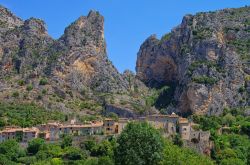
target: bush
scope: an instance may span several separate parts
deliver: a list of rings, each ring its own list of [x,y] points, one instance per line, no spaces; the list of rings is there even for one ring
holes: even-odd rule
[[[72,147],[68,147],[64,149],[64,158],[65,158],[69,160],[79,160],[86,159],[87,157],[86,153],[79,149],[80,148]]]
[[[242,93],[246,91],[245,87],[243,86],[241,86],[238,91],[240,93]]]
[[[94,146],[91,151],[91,156],[95,156],[99,157],[102,156],[106,156],[113,157],[113,145],[107,140],[105,140],[100,143]]]
[[[47,90],[45,89],[43,89],[42,92],[43,95],[47,94]]]
[[[193,77],[192,80],[194,82],[202,84],[207,84],[212,85],[216,83],[218,81],[214,78],[205,76],[196,76],[198,77]]]
[[[72,146],[72,144],[73,140],[71,136],[67,135],[65,135],[64,134],[63,139],[61,143],[61,147],[64,148]]]
[[[212,33],[211,29],[207,28],[199,28],[201,29],[193,30],[192,33],[194,37],[194,39],[200,40],[205,39],[211,37]]]
[[[12,93],[12,97],[17,98],[19,97],[19,93],[20,92],[16,91]]]
[[[19,86],[23,86],[25,83],[25,81],[23,80],[18,80],[18,84]]]
[[[33,85],[31,84],[29,84],[26,88],[27,91],[29,91],[33,90]]]
[[[8,122],[4,124],[13,125],[24,127],[30,127],[39,124],[45,123],[49,120],[56,120],[63,121],[64,119],[64,114],[60,113],[62,112],[54,111],[48,111],[41,107],[37,106],[33,104],[15,104],[1,103],[0,101],[0,117],[1,115],[0,122],[2,118],[4,119],[3,121],[7,120]]]
[[[7,141],[0,143],[0,156],[1,154],[5,155],[8,160],[16,161],[18,157],[26,156],[25,155],[25,154],[24,150],[21,149],[18,143],[14,140],[7,140]],[[1,155],[0,158],[1,160]]]
[[[171,33],[166,33],[168,34],[163,35],[161,39],[161,42],[163,42],[170,39],[171,35]]]
[[[250,122],[248,122],[244,123],[241,127],[241,129],[242,133],[243,133],[249,136],[250,138]]]
[[[161,163],[163,165],[179,164],[180,165],[201,165],[199,164],[206,165],[212,165],[214,164],[213,161],[206,157],[202,155],[200,155],[194,151],[191,150],[187,148],[182,148],[172,144],[172,143],[167,140],[166,139],[164,146],[163,159]]]
[[[183,142],[180,135],[178,134],[174,136],[173,141],[174,144],[181,147],[183,146]]]
[[[39,83],[39,85],[44,85],[48,84],[48,80],[46,78],[42,78]]]
[[[43,139],[37,138],[35,139],[34,139],[28,142],[28,146],[27,149],[28,153],[31,153],[29,154],[35,155],[39,150],[41,146],[45,144],[45,141]]]

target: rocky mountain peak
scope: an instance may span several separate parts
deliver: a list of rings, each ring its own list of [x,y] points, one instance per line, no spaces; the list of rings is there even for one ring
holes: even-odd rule
[[[86,16],[82,16],[78,18],[78,19],[65,29],[64,35],[58,40],[62,41],[67,47],[82,47],[87,45],[97,47],[103,47],[105,46],[104,35],[104,20],[103,16],[100,15],[99,12],[94,11],[90,11],[87,17]]]
[[[23,27],[26,32],[30,34],[37,34],[42,35],[46,34],[47,36],[47,29],[44,21],[40,19],[35,18],[31,18],[27,20],[25,20],[24,25]]]
[[[243,7],[235,9],[226,9],[213,12],[202,12],[195,15],[187,15],[183,18],[182,23],[170,32],[163,36],[161,40],[157,40],[154,36],[150,36],[142,45],[138,53],[136,69],[138,78],[147,84],[148,86],[153,87],[157,84],[173,86],[174,96],[171,105],[176,104],[176,111],[185,114],[191,113],[200,114],[218,114],[222,113],[224,108],[240,106],[246,106],[250,104],[248,97],[250,93],[248,89],[249,75],[248,71],[250,58],[249,56],[250,52],[249,46],[250,40],[249,30],[250,26],[250,7]]]
[[[18,27],[22,25],[23,25],[23,21],[19,18],[17,17],[11,12],[6,8],[1,5],[0,6],[0,14],[1,12],[0,19],[0,32],[5,32],[16,27]]]

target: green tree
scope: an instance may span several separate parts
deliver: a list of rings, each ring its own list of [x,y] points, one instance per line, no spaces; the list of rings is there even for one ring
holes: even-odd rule
[[[114,163],[112,159],[110,157],[104,156],[105,157],[100,157],[98,160],[98,165],[114,165]]]
[[[87,150],[91,152],[93,148],[97,145],[95,141],[91,139],[85,141],[81,143],[80,142],[80,147],[83,149]]]
[[[241,159],[235,158],[231,158],[227,159],[223,159],[220,164],[221,165],[245,165],[245,164]]]
[[[232,125],[236,120],[236,118],[231,114],[229,113],[225,115],[222,120],[224,122],[222,123],[229,126],[233,126]]]
[[[247,153],[247,164],[250,165],[250,146],[247,151],[248,155]]]
[[[62,157],[63,153],[63,151],[60,145],[56,144],[44,144],[46,145],[42,145],[36,155],[37,159],[40,160],[44,160],[48,158],[51,158]]]
[[[72,146],[72,144],[73,140],[71,136],[67,135],[64,135],[61,143],[61,147],[63,148],[67,147]]]
[[[241,129],[241,131],[250,137],[250,122],[245,122],[247,123],[242,124]]]
[[[16,165],[16,163],[10,160],[9,159],[6,155],[0,154],[0,164],[3,165]]]
[[[34,139],[28,142],[28,146],[27,149],[28,153],[33,154],[31,155],[35,155],[39,150],[41,146],[45,144],[45,141],[44,140],[40,138],[35,138],[37,139]]]
[[[115,152],[115,163],[119,165],[133,165],[137,164],[144,165],[158,165],[161,160],[163,148],[163,139],[158,131],[150,125],[146,123],[142,123],[132,122],[134,123],[129,123],[121,134],[118,138],[117,143],[118,141],[118,146]]]
[[[66,147],[64,150],[64,158],[65,158],[69,160],[82,160],[87,158],[87,156],[85,152],[84,152],[79,148],[74,147],[70,146],[71,147]]]
[[[54,158],[50,161],[51,165],[63,165],[63,162],[61,158]]]
[[[183,142],[180,135],[178,134],[174,136],[173,141],[174,144],[180,146],[180,147],[183,146]]]
[[[107,140],[102,141],[100,144],[99,144],[93,147],[91,151],[91,155],[94,156],[106,156],[113,157],[113,147],[111,143]]]
[[[15,140],[7,140],[7,141],[0,143],[0,154],[5,155],[5,157],[3,159],[7,158],[8,160],[15,161],[20,157],[25,156],[25,152],[24,151]]]
[[[213,163],[210,159],[195,152],[187,148],[183,148],[176,145],[173,145],[170,141],[166,140],[165,139],[164,148],[164,152],[163,159],[161,163],[161,165],[170,165],[174,164],[181,165],[201,165],[199,164],[206,165],[212,165]]]

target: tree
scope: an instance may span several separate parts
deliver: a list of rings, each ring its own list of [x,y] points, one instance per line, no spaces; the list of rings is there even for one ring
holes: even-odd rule
[[[213,163],[210,159],[204,156],[200,155],[194,151],[187,148],[183,148],[176,145],[173,145],[170,141],[166,140],[165,139],[164,146],[163,159],[161,163],[163,165],[170,165],[175,164],[184,165],[201,165],[199,164],[206,165],[212,165]]]
[[[230,159],[225,159],[221,161],[220,165],[244,165],[245,164],[241,159],[235,158],[228,158]]]
[[[250,146],[247,151],[248,155],[247,153],[247,164],[249,165],[250,163]]]
[[[33,154],[31,155],[35,155],[39,150],[41,146],[45,144],[45,141],[44,140],[40,138],[35,138],[37,139],[34,139],[28,142],[28,146],[27,149],[28,153]]]
[[[100,157],[98,160],[98,165],[114,165],[114,163],[110,157],[104,156],[105,157]]]
[[[180,135],[178,134],[174,136],[173,141],[174,144],[179,146],[182,147],[183,146],[183,142]]]
[[[84,152],[79,148],[74,147],[70,146],[70,147],[65,148],[64,158],[68,159],[69,160],[79,160],[86,159],[87,157],[86,153]]]
[[[158,131],[150,125],[146,123],[142,123],[132,122],[134,123],[129,123],[121,134],[118,138],[117,143],[118,141],[118,145],[115,151],[115,163],[119,165],[133,165],[137,164],[144,165],[158,165],[161,160],[163,148],[163,139]]]
[[[7,140],[7,141],[0,143],[0,155],[5,155],[5,158],[2,159],[8,158],[7,159],[12,161],[16,161],[18,157],[26,156],[25,155],[24,149],[23,151],[22,148],[20,148],[19,144],[14,140]]]
[[[0,154],[0,164],[3,165],[16,165],[16,163],[8,159],[8,157],[6,155]]]
[[[250,138],[250,122],[246,122],[248,123],[244,123],[241,127],[242,132],[249,136]]]
[[[96,146],[96,142],[94,140],[90,139],[88,140],[87,140],[83,142],[80,143],[80,147],[83,149],[87,150],[91,152],[94,147]]]
[[[236,118],[231,114],[229,113],[225,115],[222,120],[224,122],[222,123],[229,126],[233,126],[232,125],[236,120]]]
[[[48,158],[57,158],[62,156],[63,155],[63,151],[60,145],[56,144],[46,144],[42,146],[41,146],[39,150],[36,155],[37,159],[40,160],[44,160]]]
[[[106,156],[113,157],[113,147],[111,143],[107,140],[102,141],[100,144],[99,144],[93,147],[91,151],[91,155],[94,156]]]
[[[64,135],[63,138],[61,145],[62,149],[63,148],[67,147],[72,146],[72,141],[73,141],[72,137],[68,135]]]
[[[63,163],[62,159],[58,158],[54,158],[50,161],[51,165],[63,165]]]

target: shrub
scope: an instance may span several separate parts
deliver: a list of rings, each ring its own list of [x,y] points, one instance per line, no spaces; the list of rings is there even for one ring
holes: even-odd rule
[[[200,40],[205,39],[211,37],[212,33],[212,31],[208,28],[199,28],[201,29],[193,30],[192,33],[194,37],[194,39],[196,39]]]
[[[26,88],[27,91],[29,91],[33,90],[33,85],[31,84],[29,84]]]
[[[39,85],[44,85],[48,84],[48,80],[46,78],[42,78],[39,83]]]
[[[18,80],[18,84],[19,86],[23,86],[25,83],[25,81],[23,80]]]
[[[33,154],[31,155],[35,155],[39,150],[41,146],[45,144],[45,141],[43,139],[37,138],[38,139],[34,139],[28,142],[28,146],[27,149],[28,153]]]
[[[65,151],[64,158],[68,159],[69,160],[79,160],[86,159],[87,157],[86,153],[81,150],[80,148],[72,147],[68,147],[64,149]]]
[[[171,33],[166,33],[168,34],[163,35],[161,39],[161,43],[162,42],[170,39],[171,35]]]
[[[202,84],[207,84],[212,85],[216,83],[218,81],[216,79],[211,77],[205,76],[196,76],[198,77],[193,77],[192,80],[194,82]]]
[[[71,136],[67,135],[65,135],[62,140],[61,145],[62,148],[64,148],[72,146],[72,144],[73,140]]]
[[[42,99],[42,95],[38,95],[37,98],[37,100],[41,100]]]
[[[43,89],[42,92],[43,95],[47,94],[47,90],[45,89]]]
[[[246,90],[244,86],[241,86],[238,91],[240,93],[246,92],[244,91]]]
[[[19,93],[20,92],[16,91],[12,93],[12,97],[17,98],[19,97]]]

